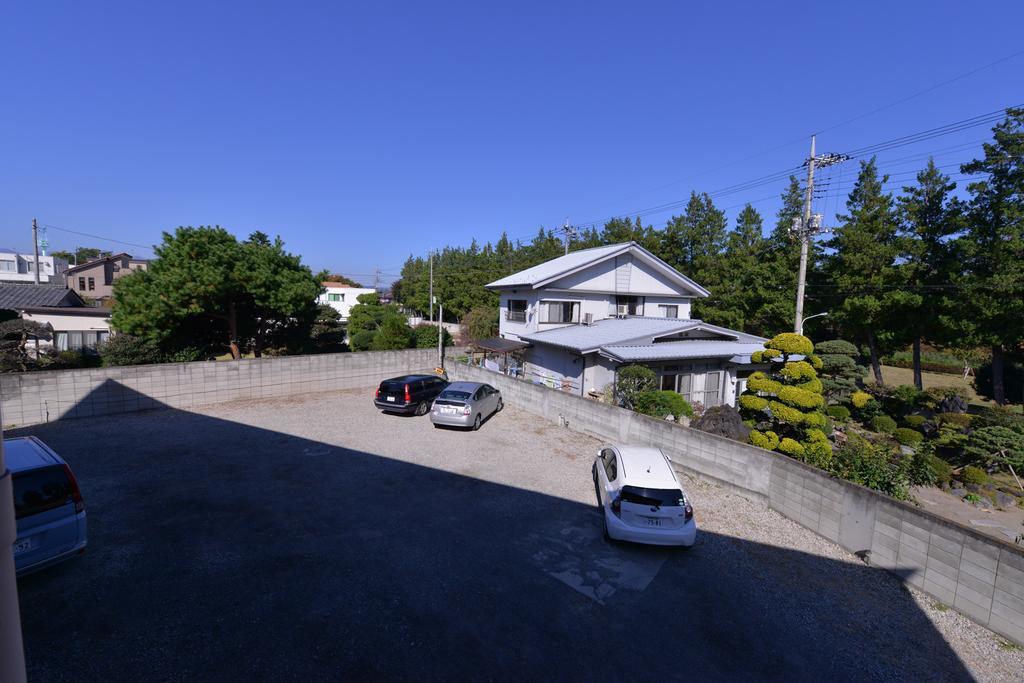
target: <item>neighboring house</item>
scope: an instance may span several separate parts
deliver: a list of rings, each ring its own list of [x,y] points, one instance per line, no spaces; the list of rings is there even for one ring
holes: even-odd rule
[[[85,297],[105,303],[112,299],[114,282],[125,275],[148,268],[148,260],[134,258],[128,253],[120,253],[99,258],[67,269],[65,275],[68,288]]]
[[[110,309],[89,307],[77,293],[62,286],[25,284],[0,284],[0,309],[14,311],[23,319],[51,325],[54,331],[52,341],[40,341],[39,348],[52,347],[59,351],[92,349],[110,337]]]
[[[16,282],[35,283],[35,254],[20,254],[8,249],[0,249],[0,282]],[[68,267],[67,261],[50,256],[39,255],[39,284],[58,284],[63,286],[62,274]]]
[[[376,290],[369,288],[360,288],[337,282],[321,282],[326,291],[318,297],[317,303],[326,304],[338,311],[343,322],[347,321],[350,315],[351,308],[358,303],[358,296],[365,294],[374,294]]]
[[[486,285],[500,294],[500,337],[519,343],[525,378],[581,394],[595,394],[616,381],[618,367],[633,364],[649,365],[658,375],[659,388],[680,392],[689,402],[699,402],[706,407],[723,404],[734,405],[750,372],[760,367],[751,363],[750,354],[763,348],[764,338],[690,319],[691,301],[710,295],[706,290],[639,245],[632,242],[576,251],[501,279]]]

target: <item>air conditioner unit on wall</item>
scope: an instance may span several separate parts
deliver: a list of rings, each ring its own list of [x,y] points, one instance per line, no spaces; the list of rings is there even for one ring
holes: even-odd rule
[[[593,313],[585,313],[583,316],[583,324],[588,326],[593,324]]]
[[[628,313],[628,309],[627,305],[617,305],[616,310],[616,316],[619,318],[623,318],[627,317]]]

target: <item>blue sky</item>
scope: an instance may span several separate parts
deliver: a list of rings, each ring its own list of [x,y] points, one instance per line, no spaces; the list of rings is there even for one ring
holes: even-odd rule
[[[1024,102],[1024,54],[870,116],[824,130],[1021,50],[1024,2],[977,3],[932,2],[770,3],[506,3],[234,3],[5,3],[0,25],[0,246],[30,249],[30,220],[145,246],[159,241],[161,232],[183,224],[219,224],[243,237],[256,228],[279,236],[309,264],[371,280],[374,268],[394,274],[407,257],[439,246],[497,239],[502,230],[528,241],[540,226],[586,222],[685,199],[691,190],[712,191],[797,166],[806,155],[809,133],[821,130],[818,150],[841,152]],[[951,173],[989,133],[983,126],[883,153],[880,166],[906,181],[933,150]],[[771,222],[784,181],[717,198],[733,217],[742,202],[753,201]],[[816,210],[834,212],[857,170],[852,163],[836,171]],[[147,250],[49,229],[51,247],[98,246],[148,255]],[[643,216],[661,226],[672,210]]]

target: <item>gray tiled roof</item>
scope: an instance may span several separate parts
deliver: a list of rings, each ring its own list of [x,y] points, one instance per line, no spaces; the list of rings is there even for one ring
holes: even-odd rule
[[[606,346],[615,345],[647,346],[652,344],[654,338],[696,329],[718,333],[733,339],[727,341],[762,345],[766,339],[741,332],[708,324],[700,320],[646,317],[604,318],[590,325],[572,325],[519,336],[525,340],[569,349],[579,352],[590,352]]]
[[[750,363],[749,356],[756,351],[764,350],[764,344],[726,340],[688,340],[646,345],[606,345],[601,348],[601,354],[621,362],[640,362],[662,360],[677,360],[699,358],[729,358],[740,363]]]
[[[0,283],[0,309],[15,309],[49,307],[81,307],[85,305],[79,296],[64,286],[50,285],[20,284]]]

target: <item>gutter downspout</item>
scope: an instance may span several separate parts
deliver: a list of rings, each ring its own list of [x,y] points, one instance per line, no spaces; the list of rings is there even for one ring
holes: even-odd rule
[[[17,535],[14,513],[14,505],[11,473],[6,467],[3,453],[2,436],[2,414],[0,414],[0,680],[12,683],[25,683],[26,676],[15,569],[12,547]]]

